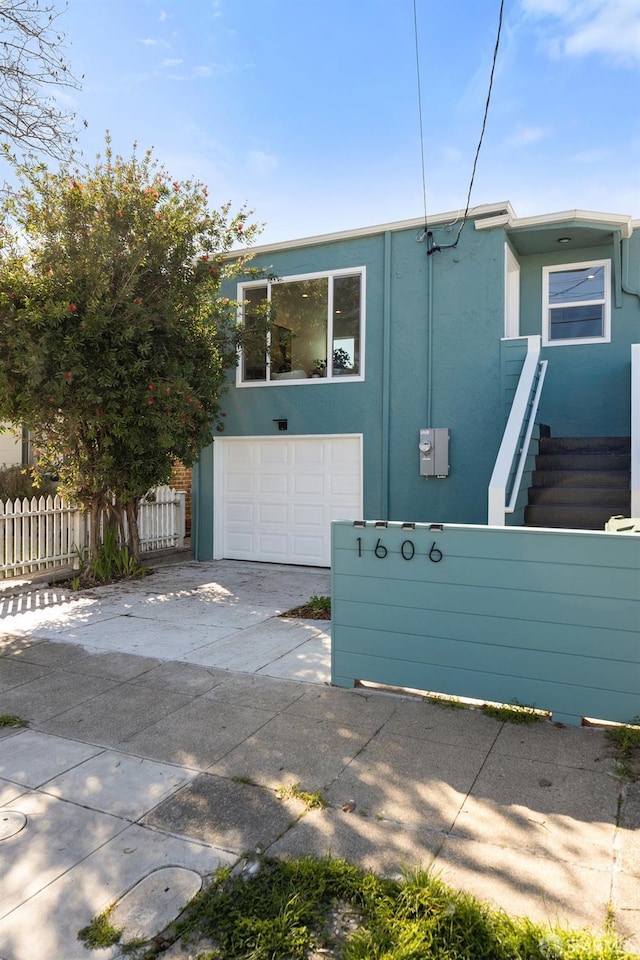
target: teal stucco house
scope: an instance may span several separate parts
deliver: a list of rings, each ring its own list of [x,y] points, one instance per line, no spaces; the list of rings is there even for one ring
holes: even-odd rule
[[[265,272],[228,281],[222,293],[242,304],[242,322],[258,331],[258,304],[267,299],[273,308],[270,333],[257,336],[242,356],[224,402],[225,424],[194,470],[194,547],[197,560],[225,558],[326,566],[330,564],[330,523],[337,519],[356,519],[602,529],[610,516],[640,515],[640,224],[625,216],[576,211],[518,219],[508,202],[474,208],[464,224],[456,213],[388,224],[254,248],[253,266]]]

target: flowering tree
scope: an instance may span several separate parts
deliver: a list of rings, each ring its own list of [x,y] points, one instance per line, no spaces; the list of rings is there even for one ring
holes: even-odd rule
[[[128,517],[128,548],[138,556],[137,503],[155,485],[167,482],[176,458],[190,466],[210,440],[220,414],[218,399],[224,388],[225,370],[236,363],[240,335],[233,304],[218,295],[225,268],[222,257],[239,238],[249,244],[257,231],[244,208],[233,214],[229,205],[210,211],[205,187],[198,183],[173,181],[148,153],[125,160],[113,154],[108,136],[105,151],[92,169],[79,169],[72,160],[53,173],[41,162],[14,163],[20,186],[6,201],[0,245],[0,418],[22,423],[33,430],[39,469],[59,476],[64,494],[84,505],[92,513],[90,555],[96,554],[100,514],[112,515],[124,531],[123,516]]]

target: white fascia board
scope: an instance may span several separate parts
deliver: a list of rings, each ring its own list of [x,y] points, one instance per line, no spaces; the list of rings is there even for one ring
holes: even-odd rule
[[[522,229],[549,226],[567,222],[576,222],[588,225],[595,225],[610,226],[615,229],[620,229],[622,239],[628,239],[631,235],[635,225],[640,224],[632,220],[630,216],[582,210],[572,210],[531,217],[520,218],[505,215],[477,220],[474,227],[478,230],[490,229],[500,226],[504,226],[509,229]]]
[[[475,230],[486,230],[504,226],[509,229],[515,222],[519,222],[517,218],[507,214],[495,217],[485,218],[481,221],[475,221]]]
[[[223,259],[232,259],[247,254],[253,256],[278,252],[306,246],[310,246],[404,230],[425,228],[425,216],[417,218],[392,222],[349,230],[262,245],[258,245],[229,252],[224,255]],[[509,217],[516,217],[509,201],[500,203],[480,205],[470,208],[466,219],[473,219],[493,214],[505,214]],[[457,210],[428,216],[427,223],[428,227],[436,226],[461,220],[465,210]]]

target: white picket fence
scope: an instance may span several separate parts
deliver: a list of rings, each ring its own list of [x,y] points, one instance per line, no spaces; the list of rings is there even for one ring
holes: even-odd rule
[[[79,567],[79,555],[88,545],[88,517],[81,508],[71,505],[58,496],[0,501],[0,579],[7,578],[63,566]],[[183,547],[186,527],[185,493],[163,485],[154,490],[155,500],[140,502],[138,520],[142,552]]]

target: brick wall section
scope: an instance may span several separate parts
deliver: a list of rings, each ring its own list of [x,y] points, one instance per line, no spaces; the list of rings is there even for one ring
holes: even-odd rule
[[[188,535],[191,529],[191,469],[186,467],[180,463],[176,463],[173,468],[169,484],[172,488],[186,492],[186,531]]]

